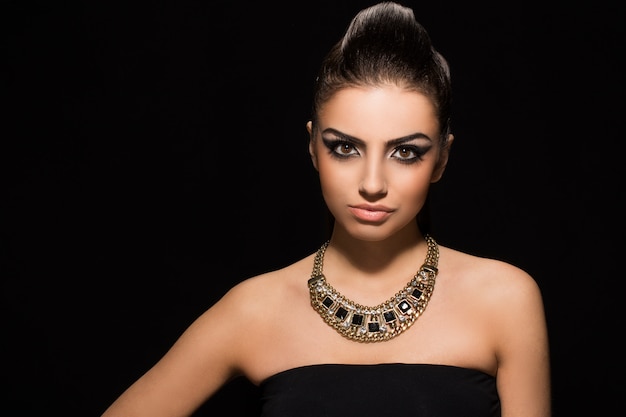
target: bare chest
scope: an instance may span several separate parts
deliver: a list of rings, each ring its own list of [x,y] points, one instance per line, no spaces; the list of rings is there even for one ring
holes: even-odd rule
[[[473,368],[494,374],[496,367],[494,348],[491,343],[492,338],[483,319],[474,312],[469,304],[451,302],[442,294],[438,296],[434,295],[424,311],[408,329],[390,340],[366,343],[348,338],[335,328],[312,306],[307,292],[282,302],[279,309],[275,304],[272,311],[282,311],[284,314],[268,314],[258,332],[248,339],[249,346],[245,350],[248,354],[243,367],[248,377],[254,382],[258,382],[280,371],[306,365],[328,363],[359,364],[392,363],[421,363],[444,364]]]

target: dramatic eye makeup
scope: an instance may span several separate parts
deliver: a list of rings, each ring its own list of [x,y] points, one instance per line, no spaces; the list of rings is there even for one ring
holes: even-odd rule
[[[421,133],[417,133],[408,136],[391,140],[386,143],[386,149],[389,149],[389,157],[396,160],[400,163],[409,164],[420,161],[427,152],[432,148],[433,144],[432,140],[426,135]],[[347,159],[360,156],[363,151],[365,151],[366,145],[364,141],[345,134],[334,129],[327,129],[322,132],[322,141],[327,148],[331,156],[338,159]],[[415,143],[415,139],[426,139],[427,142],[419,145]]]
[[[360,155],[358,149],[358,145],[349,140],[341,139],[333,139],[325,137],[322,137],[323,142],[328,149],[330,154],[335,157],[340,158],[347,158]]]
[[[425,153],[431,148],[430,144],[426,146],[419,146],[412,144],[404,144],[395,148],[390,156],[396,159],[400,162],[409,164],[417,161],[422,159]]]

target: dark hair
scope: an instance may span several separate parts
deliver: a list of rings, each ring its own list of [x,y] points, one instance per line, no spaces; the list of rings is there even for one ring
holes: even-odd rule
[[[393,2],[382,2],[359,11],[352,20],[344,35],[331,49],[323,60],[314,83],[311,121],[312,121],[313,138],[318,127],[318,113],[325,103],[337,92],[345,88],[365,86],[377,86],[385,84],[394,84],[406,89],[419,92],[429,98],[435,108],[439,124],[440,146],[446,147],[451,128],[450,124],[452,95],[450,74],[448,64],[441,54],[433,47],[430,37],[425,28],[416,20],[412,9]],[[429,197],[417,218],[422,233],[429,233],[430,226]],[[333,221],[332,214],[328,213],[331,231]]]
[[[439,123],[441,145],[445,146],[450,130],[451,102],[452,97],[450,75],[447,61],[434,49],[429,35],[423,26],[416,20],[412,9],[393,2],[383,2],[362,10],[354,17],[344,35],[331,49],[323,60],[314,85],[312,112],[311,118],[314,130],[317,125],[317,114],[321,107],[339,90],[351,87],[366,86],[377,86],[383,84],[394,84],[407,89],[420,92],[430,99],[435,108]]]

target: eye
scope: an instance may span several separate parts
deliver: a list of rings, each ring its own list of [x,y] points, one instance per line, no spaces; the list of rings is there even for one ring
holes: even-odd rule
[[[328,149],[331,155],[337,158],[348,158],[358,156],[359,152],[354,144],[350,142],[342,140],[330,140],[324,139],[324,144]]]
[[[391,155],[391,157],[396,159],[404,163],[411,163],[422,159],[422,157],[425,153],[427,151],[416,146],[403,145],[394,149]]]
[[[340,155],[347,156],[355,154],[358,154],[358,152],[354,146],[350,143],[346,142],[341,142],[336,144],[333,150],[333,152],[334,152]]]

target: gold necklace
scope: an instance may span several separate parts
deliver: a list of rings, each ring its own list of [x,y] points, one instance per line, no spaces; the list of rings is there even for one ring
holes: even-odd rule
[[[407,330],[424,311],[431,297],[434,288],[439,256],[438,245],[432,237],[426,234],[425,238],[428,248],[425,261],[418,271],[402,290],[386,301],[374,307],[360,305],[346,298],[326,282],[326,278],[323,274],[323,259],[329,241],[325,242],[316,253],[312,274],[308,281],[311,303],[314,309],[318,312],[325,322],[345,337],[351,340],[368,343],[373,342],[385,341],[395,337]]]

